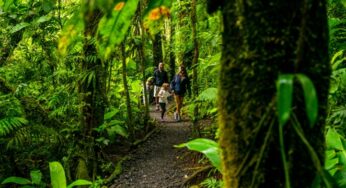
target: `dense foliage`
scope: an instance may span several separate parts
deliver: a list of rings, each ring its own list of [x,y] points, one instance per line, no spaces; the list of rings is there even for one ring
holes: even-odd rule
[[[206,12],[208,4],[206,0],[193,1],[120,0],[110,1],[88,0],[0,0],[0,77],[0,182],[9,176],[26,177],[30,185],[30,174],[42,172],[40,182],[49,182],[50,162],[58,161],[64,166],[67,183],[80,178],[94,181],[94,187],[110,184],[111,179],[100,177],[111,177],[116,171],[117,163],[122,161],[121,156],[110,157],[114,154],[123,153],[146,135],[155,126],[148,116],[148,103],[144,102],[143,96],[146,80],[151,77],[155,68],[159,62],[163,62],[171,80],[181,63],[186,66],[194,84],[192,97],[187,99],[183,112],[194,122],[194,136],[209,138],[214,140],[218,138],[216,97],[220,66],[222,34],[223,25],[220,11],[210,15]],[[325,167],[340,186],[346,186],[346,147],[346,99],[344,94],[346,90],[346,2],[342,0],[329,0],[328,5],[330,49],[332,72],[326,135],[327,150]],[[207,159],[220,171],[220,159],[216,143],[209,140],[199,139],[183,145],[207,154]],[[201,185],[205,187],[217,187],[222,185],[219,175],[205,180]],[[206,119],[211,121],[207,126],[197,123]],[[196,9],[196,24],[191,12]],[[212,147],[212,153],[205,148],[208,143]],[[191,27],[195,24],[195,35],[194,37]],[[199,53],[196,57],[196,47]]]

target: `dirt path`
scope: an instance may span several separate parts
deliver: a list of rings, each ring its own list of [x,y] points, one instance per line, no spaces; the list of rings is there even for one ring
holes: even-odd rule
[[[186,121],[176,122],[170,116],[166,116],[166,122],[159,123],[159,132],[154,134],[133,153],[131,155],[131,159],[123,164],[124,171],[115,181],[115,183],[110,187],[115,188],[164,188],[169,187],[173,188],[178,187],[182,187],[182,183],[184,179],[185,172],[182,168],[181,162],[178,158],[182,153],[181,149],[176,149],[172,146],[181,143],[186,142],[190,133],[189,124],[190,122]],[[159,120],[160,112],[151,111],[151,117]]]

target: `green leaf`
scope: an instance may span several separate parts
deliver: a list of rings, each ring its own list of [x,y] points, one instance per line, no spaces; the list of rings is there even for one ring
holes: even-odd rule
[[[314,86],[312,82],[306,75],[302,74],[298,74],[296,75],[302,86],[304,93],[305,105],[307,113],[308,118],[310,123],[310,127],[313,127],[317,119],[318,113],[318,101],[316,91]]]
[[[116,0],[115,7],[112,12],[110,18],[107,14],[102,18],[98,26],[98,38],[97,36],[98,41],[97,45],[100,53],[103,58],[107,58],[118,44],[119,44],[123,41],[125,37],[128,32],[128,29],[131,23],[132,18],[135,13],[137,6],[139,0],[125,0],[127,1],[120,0]]]
[[[12,34],[19,31],[24,28],[30,25],[31,24],[24,22],[22,22],[18,24],[11,28],[10,33]]]
[[[49,165],[50,170],[51,182],[53,188],[66,188],[66,181],[65,174],[64,170],[62,166],[59,162],[50,162]]]
[[[49,12],[50,11],[54,8],[55,2],[54,0],[43,0],[42,3],[42,8],[45,12]]]
[[[112,111],[108,112],[104,115],[104,119],[107,120],[111,119],[114,115],[115,115],[120,111],[117,109],[113,109]]]
[[[9,9],[12,4],[13,6],[14,0],[4,0],[4,2],[2,6],[4,11],[7,12]]]
[[[198,101],[209,101],[211,102],[216,101],[217,97],[217,88],[208,88],[206,89],[200,93],[198,97],[197,98]]]
[[[9,177],[4,180],[1,184],[13,183],[23,185],[31,184],[31,181],[25,178],[20,177],[16,177],[12,176],[13,177]]]
[[[208,139],[202,138],[198,138],[183,144],[178,145],[174,146],[178,148],[186,147],[190,150],[197,151],[202,153],[206,155],[206,157],[210,160],[211,164],[215,167],[221,172],[221,158],[218,145],[215,141]]]
[[[277,105],[279,118],[279,122],[280,126],[284,126],[287,121],[289,120],[291,111],[292,102],[293,84],[293,80],[294,76],[291,74],[282,74],[281,76],[280,74],[277,83]]]
[[[71,188],[75,186],[92,185],[91,184],[93,183],[87,180],[79,179],[73,182],[69,185],[68,184],[67,188]]]
[[[37,24],[49,21],[51,18],[51,16],[47,15],[43,16],[42,16],[35,20],[35,24]]]
[[[32,184],[34,184],[38,185],[42,183],[41,181],[42,179],[42,174],[40,170],[32,170],[34,171],[30,171],[31,181],[32,179]]]
[[[326,135],[326,142],[327,148],[332,149],[340,150],[344,150],[343,143],[342,145],[341,135],[339,133],[338,134],[334,128],[329,128]]]
[[[330,150],[327,150],[326,153],[326,160],[330,159],[334,159],[332,158],[336,157],[336,153],[334,149]]]
[[[336,166],[339,162],[339,159],[337,158],[333,158],[335,159],[326,160],[325,165],[325,169],[328,170],[329,170],[336,167]]]
[[[115,138],[115,134],[118,134],[122,136],[127,138],[128,137],[128,133],[127,133],[126,129],[125,129],[121,126],[117,124],[118,125],[115,125],[107,129],[107,132],[110,137],[114,139]]]

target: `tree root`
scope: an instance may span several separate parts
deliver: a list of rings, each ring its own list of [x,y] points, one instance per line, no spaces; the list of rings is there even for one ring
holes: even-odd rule
[[[118,161],[115,167],[115,169],[111,175],[104,181],[104,185],[105,183],[106,185],[113,181],[120,173],[121,175],[122,169],[122,163],[125,161],[130,159],[130,157],[128,156],[123,157],[120,161]]]
[[[194,179],[200,174],[204,172],[206,172],[212,169],[214,167],[210,165],[207,166],[203,167],[196,171],[181,184],[181,187],[185,187],[183,186],[187,184],[190,182]]]

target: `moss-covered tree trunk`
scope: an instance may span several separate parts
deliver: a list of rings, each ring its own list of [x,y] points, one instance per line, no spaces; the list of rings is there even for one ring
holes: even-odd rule
[[[102,15],[101,12],[92,5],[91,1],[86,1],[84,4],[85,8],[84,17],[85,26],[84,31],[84,59],[81,65],[81,68],[87,79],[81,79],[79,85],[79,92],[82,97],[83,106],[81,110],[81,124],[83,140],[82,141],[80,156],[76,173],[77,178],[91,179],[89,177],[95,179],[96,171],[96,161],[97,163],[95,147],[95,134],[94,129],[103,123],[104,114],[106,103],[107,105],[106,88],[107,65],[98,58],[95,43],[93,39],[96,33],[97,27]]]
[[[124,93],[126,97],[127,118],[127,126],[129,131],[130,139],[133,139],[134,137],[134,130],[132,120],[132,114],[131,101],[130,97],[128,84],[127,77],[126,55],[125,42],[122,42],[121,45],[121,49],[122,67],[122,77],[124,88]]]
[[[197,36],[197,14],[196,12],[197,0],[192,0],[191,3],[191,19],[192,31],[193,49],[193,54],[192,65],[193,69],[192,76],[192,89],[193,95],[196,99],[198,96],[198,64],[199,52],[199,48]],[[197,104],[194,108],[194,114],[193,112],[194,118],[194,122],[196,122],[198,118],[198,106]]]
[[[159,63],[162,62],[163,62],[163,58],[162,45],[162,40],[161,31],[159,32],[153,36],[153,42],[152,40],[153,48],[153,57],[154,62],[153,62],[155,67],[158,67]]]
[[[314,149],[318,156],[320,162],[323,167],[324,155],[324,125],[326,116],[330,69],[328,61],[328,37],[325,1],[321,0],[304,0],[282,1],[271,0],[261,1],[256,0],[240,1],[224,1],[222,6],[224,28],[223,35],[223,46],[219,90],[219,104],[220,144],[222,149],[223,163],[223,175],[226,187],[284,187],[285,181],[283,165],[281,158],[278,131],[278,124],[275,107],[276,97],[276,87],[275,83],[280,73],[301,73],[307,75],[313,82],[317,91],[319,103],[318,111],[319,113],[318,120],[314,127],[310,129],[305,110],[304,98],[299,84],[295,84],[294,94],[293,112],[300,123],[306,138]],[[289,173],[292,187],[310,187],[313,180],[316,176],[317,172],[307,148],[292,127],[292,118],[284,128],[285,153],[287,157]],[[210,9],[215,9],[215,1]]]
[[[146,66],[146,59],[144,47],[145,43],[145,30],[143,24],[143,16],[142,18],[144,8],[147,4],[147,2],[145,1],[140,1],[139,6],[139,11],[138,30],[138,34],[139,34],[141,38],[141,42],[138,48],[138,53],[140,58],[141,72],[143,76],[142,79],[143,89],[145,96],[145,104],[144,109],[145,107],[144,119],[145,131],[149,130],[149,126],[148,121],[150,117],[149,116],[149,106],[150,102],[148,92],[149,92],[146,87],[146,76],[145,72]]]

